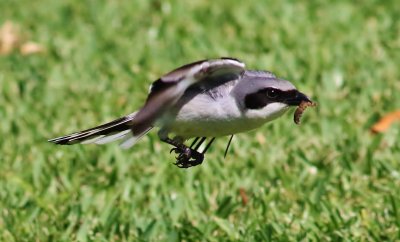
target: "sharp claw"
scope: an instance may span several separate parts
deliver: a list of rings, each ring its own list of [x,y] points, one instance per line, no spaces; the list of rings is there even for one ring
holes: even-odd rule
[[[189,168],[190,167],[189,164],[185,163],[182,162],[182,161],[178,161],[174,164],[179,168]]]
[[[177,160],[175,164],[176,165],[180,168],[189,168],[191,166],[190,161],[190,157],[187,157],[185,153],[180,154],[178,157],[176,157]]]
[[[194,155],[195,159],[194,159],[182,157],[179,157],[176,162],[175,165],[179,167],[180,168],[188,168],[199,165],[203,162],[204,156],[201,155],[201,154],[198,154]]]
[[[177,147],[170,149],[170,153],[174,152],[178,154],[175,158],[176,160],[175,165],[180,168],[189,168],[194,166],[199,165],[203,162],[204,156],[203,154],[198,152],[198,151],[182,146],[184,147]]]

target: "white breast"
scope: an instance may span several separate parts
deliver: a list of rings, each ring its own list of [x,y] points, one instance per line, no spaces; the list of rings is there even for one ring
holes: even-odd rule
[[[167,129],[175,134],[185,138],[196,137],[213,137],[224,136],[247,131],[260,127],[265,123],[282,115],[287,109],[285,106],[278,104],[269,104],[266,108],[257,110],[243,110],[241,107],[231,95],[227,95],[216,99],[204,94],[195,96],[182,106],[176,115],[167,115],[169,124]]]

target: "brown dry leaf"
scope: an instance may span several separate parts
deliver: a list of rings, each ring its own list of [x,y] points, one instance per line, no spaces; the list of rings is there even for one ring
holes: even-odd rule
[[[20,32],[18,26],[12,22],[11,21],[7,21],[1,26],[0,31],[0,55],[6,55],[12,52],[14,48],[15,48],[19,45],[21,38]]]
[[[23,55],[28,55],[42,53],[45,51],[45,48],[41,45],[37,43],[33,42],[29,41],[31,42],[27,42],[21,45],[20,49],[20,53]]]
[[[242,205],[245,206],[248,204],[249,199],[247,195],[246,190],[243,188],[239,188],[239,194],[242,200]]]
[[[396,111],[388,114],[387,114],[383,117],[376,123],[371,127],[371,131],[374,133],[381,133],[387,131],[393,122],[398,121],[400,121],[400,111]]]

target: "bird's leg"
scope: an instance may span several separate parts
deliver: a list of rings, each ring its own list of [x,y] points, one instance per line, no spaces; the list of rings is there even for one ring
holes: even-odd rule
[[[195,144],[196,144],[200,137],[196,137],[190,146],[191,149]]]
[[[191,157],[194,160],[190,160],[191,166],[194,166],[199,165],[203,162],[204,158],[204,155],[207,151],[215,139],[215,137],[212,138],[210,142],[209,142],[201,153],[200,153],[197,151],[200,146],[205,140],[207,138],[203,137],[200,141],[198,145],[197,144],[194,150],[192,150],[193,153]]]
[[[204,158],[204,154],[205,152],[200,153],[198,150],[202,144],[203,144],[206,139],[206,137],[202,137],[201,139],[198,137],[196,137],[194,141],[192,143],[190,147],[192,152],[191,159],[189,160],[190,166],[194,166],[199,165],[203,162]],[[208,144],[205,150],[208,149],[209,145]],[[191,147],[196,146],[193,148]],[[199,142],[196,141],[200,140],[199,141]],[[211,142],[212,144],[212,141]]]
[[[210,142],[209,142],[205,148],[202,153],[204,155],[207,151],[215,139],[215,137],[213,137]]]
[[[201,164],[204,158],[204,155],[200,153],[196,150],[188,147],[184,144],[174,139],[171,139],[167,137],[161,139],[162,141],[174,146],[176,147],[170,150],[173,151],[179,155],[176,158],[176,162],[175,164],[180,168],[188,168],[196,165]]]
[[[198,165],[202,163],[204,159],[204,155],[207,151],[215,139],[215,137],[212,138],[201,153],[198,150],[205,141],[207,137],[196,137],[190,146],[186,146],[183,142],[177,139],[171,139],[167,137],[161,139],[162,141],[174,146],[176,148],[172,148],[170,152],[174,151],[174,152],[178,154],[175,165],[176,165],[180,168],[187,168]]]
[[[174,151],[176,153],[180,155],[178,157],[182,155],[187,157],[190,158],[191,154],[191,148],[187,147],[183,142],[173,139],[167,138],[163,138],[162,141],[174,146],[176,148],[172,148],[170,151],[170,153]]]
[[[206,137],[202,137],[199,142],[198,142],[194,148],[194,150],[196,150],[197,151],[204,142],[206,139]]]
[[[180,157],[177,158],[177,165],[180,167],[185,167],[183,166],[182,165],[182,161],[183,161],[187,164],[184,165],[190,165],[185,168],[187,168],[193,166],[199,165],[203,162],[204,158],[204,155],[210,147],[213,142],[215,139],[215,137],[212,138],[201,153],[197,150],[199,149],[201,145],[206,139],[206,137],[202,137],[198,144],[197,142],[199,138],[196,138],[193,142],[190,147],[191,148],[195,145],[196,145],[194,149],[191,149],[192,154],[189,160],[182,160],[179,159]]]

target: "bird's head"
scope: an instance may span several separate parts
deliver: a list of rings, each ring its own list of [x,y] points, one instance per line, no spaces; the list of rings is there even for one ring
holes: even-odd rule
[[[273,74],[256,72],[248,74],[248,80],[246,80],[247,84],[242,86],[243,88],[241,94],[244,108],[246,113],[246,116],[250,118],[259,118],[268,121],[272,120],[282,115],[291,107],[299,106],[301,102],[305,101],[308,102],[312,102],[306,95],[296,89],[294,85],[289,81],[277,78]]]

